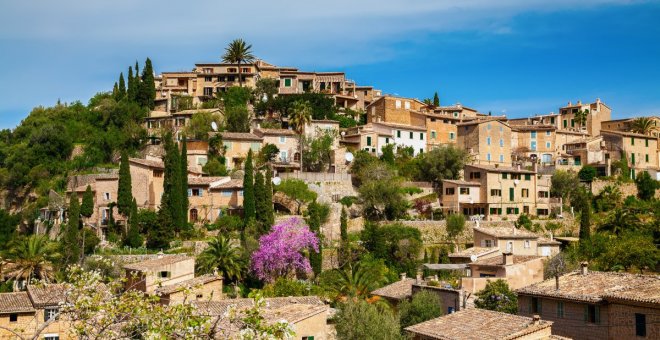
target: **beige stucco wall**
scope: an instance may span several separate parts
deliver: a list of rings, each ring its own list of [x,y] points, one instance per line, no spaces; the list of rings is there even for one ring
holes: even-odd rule
[[[218,301],[223,299],[223,295],[222,291],[223,285],[223,280],[216,280],[203,285],[199,287],[194,287],[190,290],[190,294],[188,295],[183,291],[177,292],[169,295],[161,296],[161,303],[166,304],[174,304],[183,302],[198,301]]]
[[[249,150],[252,149],[255,156],[261,148],[261,142],[259,141],[232,140],[228,139],[223,139],[223,144],[225,147],[225,153],[226,163],[227,169],[234,169],[237,165],[236,159],[242,159],[244,160],[247,156]]]
[[[327,310],[309,318],[296,322],[293,326],[296,338],[303,339],[301,338],[305,337],[313,336],[315,340],[327,340]]]

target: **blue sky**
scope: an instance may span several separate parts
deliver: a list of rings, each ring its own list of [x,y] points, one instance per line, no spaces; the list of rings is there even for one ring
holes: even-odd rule
[[[233,2],[210,0],[178,2],[117,0],[107,1],[34,0],[30,1],[0,0],[0,128],[12,128],[37,105],[53,105],[57,100],[86,102],[94,93],[109,90],[120,72],[136,61],[151,57],[157,72],[191,69],[195,62],[217,61],[228,41],[239,36],[251,42],[257,56],[274,64],[318,71],[341,70],[360,84],[376,86],[384,92],[423,99],[439,92],[442,104],[460,103],[487,112],[515,117],[552,112],[569,101],[590,101],[600,98],[614,109],[614,118],[660,114],[660,2],[611,0],[553,1],[521,0],[406,1],[340,0],[319,2],[300,0]]]

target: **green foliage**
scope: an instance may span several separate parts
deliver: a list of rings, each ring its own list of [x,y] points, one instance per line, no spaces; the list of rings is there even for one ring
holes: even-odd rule
[[[204,250],[197,258],[196,265],[196,272],[203,274],[211,273],[217,270],[225,280],[239,280],[243,277],[243,273],[245,268],[245,264],[242,259],[239,248],[233,245],[231,241],[220,234],[219,236],[209,242],[209,247]]]
[[[309,254],[310,264],[315,275],[319,275],[322,270],[323,241],[323,236],[321,233],[321,226],[327,219],[329,215],[330,209],[327,204],[321,204],[314,201],[308,205],[307,212],[307,216],[306,220],[310,229],[320,241],[318,247],[318,252],[311,251]]]
[[[418,229],[404,226],[398,223],[380,226],[375,223],[366,223],[360,237],[366,249],[376,258],[383,259],[388,267],[396,269],[396,272],[406,272],[413,277],[416,273],[417,267],[419,263],[419,257],[422,251],[423,245],[420,231]]]
[[[388,310],[380,310],[374,305],[369,304],[364,301],[356,301],[350,300],[341,305],[336,317],[336,327],[338,339],[370,339],[393,340],[400,340],[405,339],[400,333],[399,322],[394,314]]]
[[[260,171],[256,171],[254,182],[255,207],[256,219],[257,226],[260,236],[266,233],[271,229],[272,224],[268,224],[271,222],[272,218],[268,216],[269,210],[269,205],[272,205],[272,201],[267,201],[265,183],[263,173]]]
[[[603,189],[598,195],[594,197],[594,208],[596,212],[605,212],[610,211],[618,207],[622,204],[622,194],[618,187],[613,185],[606,185]]]
[[[254,176],[253,164],[252,160],[253,156],[252,150],[250,149],[246,158],[244,166],[244,179],[243,184],[244,196],[243,200],[244,214],[245,224],[247,225],[250,220],[255,219],[256,215],[255,199]]]
[[[88,185],[85,192],[84,193],[82,199],[81,209],[80,211],[82,216],[87,217],[87,218],[91,217],[94,211],[94,196],[90,185]]]
[[[179,213],[178,226],[182,229],[189,229],[188,220],[189,199],[188,196],[188,172],[187,149],[187,140],[184,135],[181,144],[182,144],[181,151],[179,158],[179,196],[181,201],[181,205]]]
[[[86,256],[93,253],[96,248],[100,242],[100,240],[95,231],[87,228],[83,228],[81,237],[82,243],[84,246],[82,250],[84,255]]]
[[[0,209],[0,244],[6,245],[16,236],[17,232],[17,227],[20,221],[20,216],[16,214],[11,214],[4,209]]]
[[[289,124],[293,126],[298,134],[302,135],[304,131],[305,126],[311,123],[313,111],[313,109],[308,101],[302,100],[292,102],[289,115]]]
[[[579,186],[573,190],[573,199],[570,201],[575,210],[580,213],[580,231],[579,236],[581,240],[589,238],[591,233],[590,229],[591,225],[591,193],[581,186]]]
[[[635,180],[635,184],[637,188],[638,192],[637,196],[643,200],[650,200],[654,198],[656,190],[660,188],[660,182],[652,178],[647,171],[641,171],[637,176]]]
[[[262,116],[266,114],[271,114],[274,109],[274,97],[278,92],[278,88],[277,79],[272,78],[268,77],[257,79],[253,93],[254,98],[256,102],[254,109],[257,114]],[[262,124],[262,127],[267,128],[267,127]]]
[[[218,230],[220,234],[226,234],[241,231],[244,225],[244,221],[239,216],[224,214],[218,218],[214,223],[208,226],[208,230]]]
[[[402,333],[404,328],[441,316],[443,308],[442,303],[437,294],[427,290],[422,290],[414,295],[411,301],[405,300],[398,307]]]
[[[440,101],[439,96],[437,92],[435,92],[433,99],[433,106],[438,107],[440,106]]]
[[[133,198],[131,211],[129,221],[129,228],[125,239],[124,240],[124,245],[133,248],[140,248],[143,244],[144,240],[140,234],[140,227],[139,222],[140,222],[138,210],[136,201]]]
[[[305,182],[301,180],[295,179],[284,179],[280,184],[275,187],[275,190],[281,192],[286,195],[297,203],[297,213],[300,214],[300,210],[302,205],[313,201],[317,199],[317,194],[313,191],[311,191]]]
[[[380,160],[392,166],[396,165],[395,164],[394,144],[387,144],[381,148],[382,153],[380,157]]]
[[[269,167],[266,171],[266,177],[264,182],[265,192],[264,198],[265,206],[264,215],[262,218],[263,223],[269,227],[273,225],[275,221],[275,215],[273,203],[273,194],[272,171]]]
[[[401,191],[401,181],[394,177],[390,169],[381,162],[373,163],[362,169],[359,176],[363,184],[358,189],[360,203],[362,204],[365,217],[372,220],[379,220],[384,219],[391,220],[399,218],[405,215],[408,207],[408,203],[405,199]]]
[[[262,291],[265,297],[279,297],[302,296],[311,296],[309,295],[321,296],[325,294],[322,288],[308,281],[300,280],[295,280],[284,278],[278,278],[275,282],[267,284]]]
[[[292,118],[292,114],[297,110],[295,102],[305,102],[309,108],[311,117],[311,119],[332,119],[335,115],[337,111],[334,99],[331,95],[319,93],[310,93],[312,92],[275,97],[273,101],[273,109],[281,113],[285,117]]]
[[[139,85],[136,97],[136,100],[140,106],[148,108],[151,110],[155,107],[154,101],[156,94],[155,84],[154,77],[154,72],[151,61],[148,57],[145,62],[145,65]]]
[[[257,164],[265,164],[272,161],[276,159],[280,152],[279,148],[275,145],[274,144],[266,143],[260,150],[257,157]]]
[[[212,123],[215,122],[219,127],[222,122],[222,117],[218,114],[213,112],[205,111],[201,111],[193,114],[188,124],[185,126],[184,131],[185,135],[190,137],[191,139],[198,140],[209,141],[209,132],[212,132]]]
[[[340,239],[343,241],[348,241],[348,232],[347,213],[346,208],[342,207],[340,218]]]
[[[332,120],[335,120],[339,122],[339,127],[342,128],[348,128],[357,126],[360,123],[351,117],[346,115],[335,115]]]
[[[461,171],[470,157],[466,151],[450,145],[432,149],[428,152],[421,155],[417,166],[418,170],[417,180],[432,182],[440,184],[443,179],[458,179]]]
[[[551,178],[551,188],[550,193],[552,197],[557,197],[562,198],[564,203],[568,203],[571,202],[571,198],[575,190],[579,185],[579,181],[577,177],[574,173],[560,170],[554,172]]]
[[[607,243],[606,249],[597,260],[601,270],[605,270],[624,271],[628,271],[634,268],[643,274],[645,270],[654,271],[660,261],[660,252],[649,235],[641,232],[625,232],[620,237],[612,239]]]
[[[224,163],[215,158],[212,158],[207,161],[208,162],[204,165],[202,170],[210,176],[227,176],[229,172],[228,171]]]
[[[337,136],[336,131],[330,130],[328,131],[319,132],[315,138],[309,138],[303,137],[303,165],[307,171],[316,172],[326,172],[331,162],[333,143]]]
[[[523,228],[531,231],[533,228],[533,224],[531,218],[526,214],[520,214],[517,220],[514,224],[518,229]]]
[[[518,309],[516,294],[510,289],[506,281],[499,279],[495,281],[488,281],[484,289],[476,293],[477,298],[474,303],[477,308],[479,308],[496,311],[512,314],[516,314]]]
[[[252,45],[241,39],[235,39],[225,48],[225,52],[222,57],[222,61],[226,63],[233,64],[237,64],[239,73],[238,74],[239,84],[241,88],[243,81],[241,73],[241,64],[247,64],[251,63],[256,59],[252,52]]]
[[[124,77],[123,72],[120,72],[120,74],[118,84],[118,96],[116,100],[118,101],[122,99],[126,96],[126,85]]]
[[[411,196],[413,195],[422,193],[423,191],[421,188],[417,187],[402,187],[401,190],[402,193]]]
[[[183,204],[181,177],[181,165],[180,154],[177,146],[173,141],[170,132],[164,136],[165,143],[164,170],[164,177],[163,192],[161,200],[161,205],[158,214],[162,215],[160,221],[165,224],[160,228],[175,230],[181,228],[182,215],[186,218],[187,211],[184,211]]]
[[[127,152],[122,152],[119,172],[118,191],[117,205],[118,211],[121,215],[127,216],[130,214],[133,200],[132,193],[132,187],[130,170],[128,156]]]
[[[3,248],[3,254],[5,261],[14,265],[10,266],[3,266],[1,274],[6,280],[25,280],[30,283],[32,279],[44,280],[46,282],[52,282],[55,276],[55,272],[53,264],[59,261],[61,257],[56,244],[50,241],[46,235],[31,235],[29,236],[20,236],[11,241],[7,249]]]
[[[133,75],[133,71],[132,66],[129,66],[128,73],[128,82],[127,95],[126,97],[128,101],[135,101],[137,96],[138,88],[139,85]]]
[[[454,240],[465,231],[465,218],[463,214],[452,214],[447,216],[446,228],[449,239]]]
[[[355,203],[359,201],[358,197],[352,196],[344,196],[338,201],[344,206],[349,208]]]
[[[70,199],[69,207],[67,212],[68,214],[68,220],[64,236],[62,239],[62,248],[64,252],[64,258],[66,263],[71,264],[78,262],[80,258],[80,252],[81,254],[79,239],[80,217],[80,205],[76,193],[73,193]]]
[[[227,131],[234,132],[249,132],[250,128],[250,115],[247,106],[247,104],[251,97],[251,93],[249,88],[237,87],[230,87],[221,97],[223,100],[225,111],[225,126]]]
[[[596,176],[597,172],[595,168],[591,166],[587,165],[586,165],[582,167],[578,173],[578,178],[582,181],[591,183]]]
[[[368,256],[355,263],[348,262],[341,268],[325,271],[320,275],[319,280],[320,284],[333,296],[335,300],[340,301],[346,298],[366,298],[370,292],[384,284],[387,281],[385,276],[388,270],[382,259],[374,259]]]

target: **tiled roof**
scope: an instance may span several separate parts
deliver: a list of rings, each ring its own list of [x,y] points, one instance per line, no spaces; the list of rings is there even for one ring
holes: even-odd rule
[[[492,257],[478,260],[470,264],[482,266],[500,266],[504,265],[504,256],[496,256]],[[513,265],[518,264],[542,258],[541,256],[530,256],[514,255],[510,255],[513,259]]]
[[[651,135],[647,135],[631,132],[618,131],[608,130],[601,130],[601,134],[611,134],[623,136],[632,137],[644,138],[651,139],[656,139],[657,137]]]
[[[556,130],[556,126],[552,125],[538,124],[534,125],[516,125],[512,126],[512,130],[515,131],[529,131],[548,130]]]
[[[163,255],[162,257],[135,263],[132,263],[124,266],[124,269],[140,271],[154,269],[164,265],[168,265],[180,262],[195,259],[189,256],[181,255]]]
[[[542,237],[537,240],[537,244],[540,245],[561,245],[561,242],[554,240],[549,239],[549,238]]]
[[[506,339],[514,339],[551,327],[552,322],[546,321],[540,321],[535,324],[532,318],[476,308],[470,308],[405,328],[406,331],[425,336],[434,339],[457,340]]]
[[[564,129],[559,129],[555,131],[557,132],[555,133],[562,133],[566,134],[579,135],[588,136],[588,133],[584,132],[570,130]]]
[[[201,276],[200,276],[171,285],[160,287],[155,290],[155,293],[159,295],[167,295],[181,291],[188,288],[194,288],[197,286],[204,285],[213,281],[222,280],[222,277],[212,274],[206,274]]]
[[[9,293],[0,293],[0,314],[16,313],[27,312],[31,312],[35,311],[27,292],[13,292]]]
[[[241,179],[231,179],[230,181],[224,182],[219,183],[211,185],[211,189],[238,189],[243,188],[243,180]]]
[[[160,169],[164,169],[164,163],[161,161],[145,159],[135,158],[129,158],[129,162],[142,165],[153,168]]]
[[[221,134],[223,140],[236,140],[257,141],[262,141],[262,138],[256,135],[251,133],[241,132],[223,132],[219,133]]]
[[[499,251],[499,248],[495,247],[471,247],[461,251],[449,254],[448,256],[451,257],[471,257],[472,255],[479,256],[497,252]]]
[[[454,184],[462,186],[481,186],[481,183],[479,182],[472,182],[461,180],[444,180],[441,182],[451,183],[449,184]]]
[[[515,227],[512,223],[511,226],[484,227],[474,227],[473,229],[480,232],[494,237],[511,238],[533,239],[537,239],[539,236],[532,232],[522,229],[515,228]]]
[[[226,176],[217,177],[213,176],[214,177],[189,177],[188,180],[188,184],[191,185],[209,185],[216,182],[228,182],[232,179],[230,177]]]
[[[254,134],[258,136],[268,135],[283,136],[294,136],[298,134],[294,131],[289,129],[271,129],[262,128],[254,130]]]
[[[41,308],[49,306],[56,306],[60,304],[65,302],[66,298],[66,287],[61,284],[48,284],[43,286],[27,285],[27,291],[32,302],[35,308]]]
[[[490,117],[492,118],[478,119],[472,120],[467,122],[457,123],[456,126],[466,126],[480,124],[490,122],[499,122],[506,126],[509,126],[508,123],[504,122],[501,117]]]
[[[384,122],[374,122],[373,125],[381,125],[396,129],[412,130],[417,131],[427,131],[426,127],[421,127],[409,125],[392,123]]]
[[[578,272],[572,272],[559,277],[559,289],[556,289],[555,279],[553,278],[519,289],[515,292],[521,294],[562,298],[571,300],[587,302],[598,302],[608,297],[630,301],[635,301],[660,304],[660,275],[644,275],[624,273],[588,271],[585,275]]]
[[[523,168],[518,169],[517,167],[499,166],[495,167],[496,166],[477,164],[469,164],[471,165],[466,165],[466,167],[471,167],[484,170],[491,172],[498,172],[502,173],[503,172],[512,173],[535,174],[535,172],[530,170],[522,169]]]
[[[254,300],[250,298],[241,298],[237,299],[229,299],[217,301],[199,301],[195,302],[199,312],[203,315],[212,316],[223,316],[230,306],[234,306],[238,309],[248,308],[254,306]],[[265,300],[267,309],[277,309],[285,306],[292,305],[321,306],[325,306],[318,296],[297,296],[295,297],[284,297],[266,298]]]
[[[411,278],[405,278],[407,279],[400,280],[388,285],[375,290],[370,294],[379,296],[398,300],[402,300],[408,298],[412,295],[412,286],[416,280]]]

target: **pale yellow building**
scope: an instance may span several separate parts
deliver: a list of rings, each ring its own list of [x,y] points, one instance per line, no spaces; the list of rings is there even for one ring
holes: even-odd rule
[[[611,120],[611,108],[604,103],[600,99],[596,99],[596,101],[592,103],[583,103],[580,101],[574,104],[570,102],[565,106],[559,109],[560,117],[560,128],[578,131],[584,131],[591,136],[596,136],[600,134],[601,126],[601,122]],[[575,114],[585,110],[589,111],[586,117],[586,124],[582,125],[575,119]]]
[[[461,148],[467,151],[472,158],[473,164],[484,164],[504,166],[509,166],[512,164],[511,155],[511,144],[512,136],[511,129],[507,123],[498,118],[489,118],[470,121],[456,124],[457,128],[457,147]]]
[[[252,149],[253,157],[257,155],[262,146],[263,138],[252,133],[244,132],[221,132],[220,134],[222,138],[223,145],[225,150],[224,155],[227,169],[241,169],[249,151]]]

